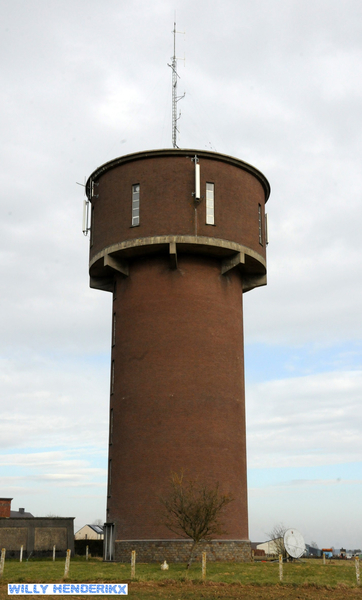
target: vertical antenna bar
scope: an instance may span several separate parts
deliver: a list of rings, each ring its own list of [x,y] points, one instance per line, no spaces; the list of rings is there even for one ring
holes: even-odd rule
[[[174,28],[173,32],[174,38],[174,49],[171,66],[172,70],[172,142],[173,148],[177,148],[177,70],[176,47],[176,22],[174,22]]]
[[[182,99],[185,95],[185,93],[179,97],[177,95],[177,80],[179,76],[177,72],[176,44],[176,22],[174,22],[174,28],[172,32],[174,37],[173,50],[173,54],[171,64],[167,64],[172,70],[172,144],[174,148],[178,148],[177,143],[177,121],[179,120],[181,113],[177,117],[177,102]]]
[[[268,221],[268,216],[265,212],[265,233],[266,245],[270,244],[269,243],[269,238]]]

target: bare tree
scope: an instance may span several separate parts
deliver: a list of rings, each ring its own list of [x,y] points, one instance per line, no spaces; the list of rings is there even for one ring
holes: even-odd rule
[[[98,518],[99,519],[95,519],[92,524],[98,526],[103,527],[104,523],[104,521],[103,520]]]
[[[209,540],[213,536],[225,533],[220,520],[224,509],[233,499],[230,495],[222,494],[219,487],[219,483],[211,486],[197,480],[185,480],[183,470],[181,473],[171,472],[170,479],[170,488],[169,493],[159,499],[164,507],[163,521],[167,528],[176,534],[189,539],[193,541],[186,569],[190,568],[194,552],[198,543],[204,540]]]
[[[288,528],[281,523],[273,527],[272,531],[267,534],[272,541],[275,549],[275,553],[279,555],[282,554],[283,558],[287,558],[287,552],[285,548],[284,541],[284,535]]]

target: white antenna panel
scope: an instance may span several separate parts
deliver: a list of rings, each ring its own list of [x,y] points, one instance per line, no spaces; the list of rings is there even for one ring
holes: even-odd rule
[[[86,229],[86,224],[87,206],[87,202],[88,201],[84,200],[83,205],[83,227],[82,225],[83,234]]]
[[[200,165],[195,159],[195,198],[196,200],[200,200],[201,195],[200,176]]]
[[[83,225],[82,230],[84,235],[87,236],[89,229],[88,222],[89,224],[89,202],[90,201],[84,200],[83,207]]]

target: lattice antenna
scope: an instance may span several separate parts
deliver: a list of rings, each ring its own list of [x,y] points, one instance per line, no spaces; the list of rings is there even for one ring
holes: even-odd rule
[[[177,127],[177,123],[181,116],[181,110],[177,116],[177,105],[178,101],[185,97],[185,93],[181,96],[177,96],[177,81],[180,77],[177,72],[176,44],[176,33],[185,33],[183,32],[176,32],[176,22],[174,22],[173,37],[174,35],[174,50],[171,64],[168,64],[172,71],[172,144],[174,148],[177,148],[177,132],[180,133]]]

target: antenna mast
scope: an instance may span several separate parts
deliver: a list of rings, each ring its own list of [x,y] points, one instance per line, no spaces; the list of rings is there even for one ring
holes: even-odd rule
[[[176,44],[176,22],[174,22],[173,37],[174,35],[174,50],[171,64],[168,63],[168,65],[172,70],[172,144],[174,148],[177,148],[177,131],[178,133],[177,122],[181,115],[181,110],[177,117],[177,102],[185,96],[185,92],[182,96],[177,96],[177,80],[179,76],[177,72]]]

